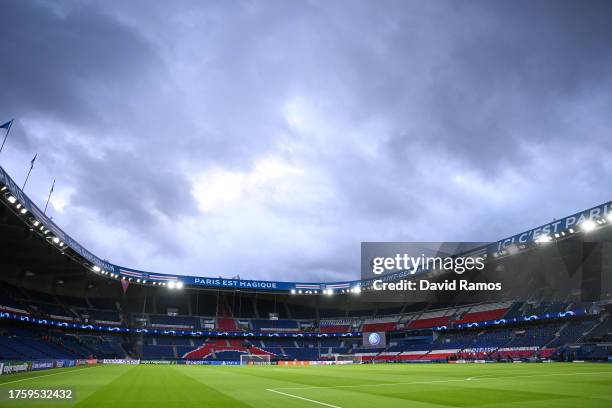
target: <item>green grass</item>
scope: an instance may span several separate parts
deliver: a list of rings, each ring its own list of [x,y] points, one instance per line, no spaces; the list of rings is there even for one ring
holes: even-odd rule
[[[247,367],[225,366],[101,366],[53,370],[14,375],[0,376],[0,407],[90,407],[129,408],[252,407],[280,408],[293,407],[352,407],[382,408],[387,407],[498,407],[612,407],[612,364],[553,363],[549,364],[507,364],[371,365],[288,367],[266,366]],[[75,389],[75,400],[68,402],[35,402],[11,401],[6,399],[7,389],[52,388],[67,388]]]

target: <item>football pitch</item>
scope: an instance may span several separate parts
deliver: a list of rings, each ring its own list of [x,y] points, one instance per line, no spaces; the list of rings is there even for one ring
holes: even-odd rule
[[[612,364],[552,363],[548,364],[398,364],[290,367],[260,366],[106,365],[33,372],[0,377],[0,407],[89,407],[130,408],[249,407],[283,408],[288,407],[333,408],[362,407],[372,408],[397,407],[612,407]],[[8,398],[9,389],[73,389],[73,400],[12,400]]]

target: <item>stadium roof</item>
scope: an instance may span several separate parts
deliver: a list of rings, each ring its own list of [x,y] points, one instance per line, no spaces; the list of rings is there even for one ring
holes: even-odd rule
[[[322,293],[329,290],[343,292],[357,291],[364,282],[358,280],[335,282],[296,282],[253,280],[234,278],[187,276],[189,275],[149,272],[116,265],[100,258],[88,250],[67,234],[40,210],[4,170],[0,166],[0,190],[2,201],[34,231],[63,253],[76,259],[93,273],[106,278],[124,280],[145,285],[166,286],[172,288],[180,288],[185,285],[207,288],[244,289],[270,291],[289,291],[297,293]],[[584,231],[612,222],[612,200],[605,203],[503,239],[489,245],[480,247],[471,251],[480,251],[495,256],[507,256],[510,247],[527,245],[559,239],[563,239],[566,235]],[[402,272],[398,272],[396,277],[401,277]]]

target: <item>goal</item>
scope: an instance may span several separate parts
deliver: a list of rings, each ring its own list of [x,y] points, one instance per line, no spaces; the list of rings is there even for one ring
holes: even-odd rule
[[[361,364],[362,362],[362,356],[360,355],[346,354],[336,354],[335,357],[335,363],[338,364]]]
[[[246,354],[240,356],[240,364],[243,365],[270,365],[271,363],[270,355],[262,355]]]

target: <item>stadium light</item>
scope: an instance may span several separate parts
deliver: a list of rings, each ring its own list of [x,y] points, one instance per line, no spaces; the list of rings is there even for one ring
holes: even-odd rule
[[[56,244],[58,244],[60,241],[61,240],[57,237],[55,237],[51,240]]]
[[[183,282],[179,281],[176,284],[176,288],[180,290],[181,288],[182,290],[184,286]]]
[[[596,224],[591,220],[584,220],[580,225],[580,226],[585,232],[589,232],[595,229],[596,228]]]
[[[293,295],[297,294],[296,293],[296,290],[295,289],[291,289],[290,293]]]
[[[29,211],[25,208],[22,208],[20,211],[21,214],[24,215]]]
[[[14,204],[16,202],[16,198],[15,197],[11,195],[12,196],[10,196],[6,199],[10,202],[8,203]]]
[[[546,243],[551,242],[552,238],[550,236],[546,235],[540,235],[535,241],[535,242],[540,243]]]
[[[0,188],[0,192],[4,192],[7,188],[7,186],[3,186]]]
[[[168,288],[170,289],[174,289],[176,285],[177,284],[173,281],[170,281],[168,284]]]
[[[35,227],[38,227],[40,224],[41,223],[37,220],[36,219],[33,223],[34,228]]]
[[[93,271],[96,272],[100,272],[101,270],[101,268],[99,266],[95,265],[93,267]]]
[[[612,222],[612,211],[608,213],[606,217],[608,221]]]

